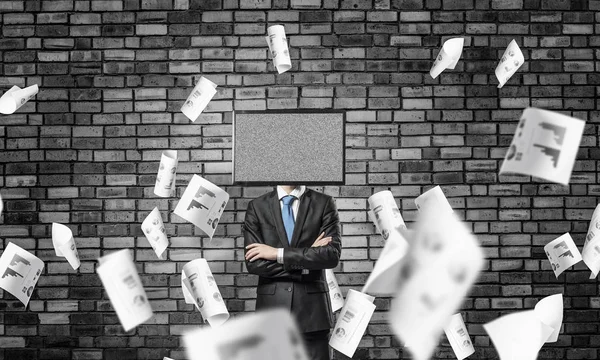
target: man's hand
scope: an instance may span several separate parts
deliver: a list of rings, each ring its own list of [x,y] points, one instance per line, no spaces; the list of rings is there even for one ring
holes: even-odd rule
[[[259,259],[270,260],[276,260],[278,251],[277,249],[267,245],[257,243],[253,243],[245,247],[247,251],[245,255],[245,260],[252,262]]]
[[[315,241],[311,247],[316,247],[325,246],[331,243],[332,239],[333,238],[329,237],[324,238],[325,233],[323,231]]]

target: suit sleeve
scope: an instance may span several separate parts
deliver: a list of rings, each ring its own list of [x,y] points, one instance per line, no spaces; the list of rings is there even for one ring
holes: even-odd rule
[[[284,269],[284,266],[274,261],[259,259],[252,262],[245,261],[248,272],[260,276],[270,278],[289,278],[295,280],[301,280],[301,271],[299,270]],[[260,224],[253,205],[253,202],[250,202],[246,212],[244,227],[244,245],[245,247],[253,243],[257,243],[264,244],[264,243],[260,229]]]
[[[333,237],[331,242],[328,246],[297,248],[284,248],[283,266],[287,269],[297,269],[320,270],[333,268],[337,266],[341,255],[341,234],[338,213],[332,197],[329,197],[323,212],[322,221],[322,226],[318,234],[325,232],[325,237]]]

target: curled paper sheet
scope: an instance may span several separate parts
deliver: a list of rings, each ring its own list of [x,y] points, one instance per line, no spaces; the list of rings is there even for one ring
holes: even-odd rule
[[[176,180],[176,172],[178,163],[177,152],[176,150],[168,150],[162,152],[161,160],[158,171],[154,190],[154,194],[161,197],[168,197],[172,195],[177,187],[175,186]]]
[[[455,38],[445,41],[444,43],[438,54],[438,55],[430,71],[430,76],[435,79],[443,70],[448,69],[454,69],[456,66],[460,58],[464,44],[464,38]]]
[[[330,346],[340,352],[349,357],[353,356],[364,334],[376,307],[373,303],[375,298],[366,294],[350,289],[347,295],[345,304],[341,311],[329,341]]]
[[[67,226],[57,223],[52,223],[52,240],[56,255],[61,257],[65,257],[74,270],[80,268],[80,261],[77,250],[75,242],[73,237],[72,232]]]
[[[564,185],[568,184],[575,161],[585,125],[584,121],[553,112],[534,108],[526,108],[522,115],[512,141],[501,168],[500,174],[509,173],[515,173],[533,176]]]
[[[44,262],[29,252],[10,242],[0,257],[0,272],[2,275],[0,278],[0,287],[13,295],[26,306],[31,298],[34,289],[44,267]]]
[[[600,203],[595,209],[592,216],[583,248],[582,253],[582,258],[584,262],[592,272],[590,278],[591,279],[596,278],[600,269]]]
[[[539,351],[545,342],[553,342],[557,341],[562,322],[563,314],[563,303],[562,294],[556,294],[545,298],[539,301],[534,310],[522,311],[503,316],[491,322],[484,325],[484,328],[489,335],[499,355],[501,360],[511,360],[515,359],[524,360],[536,360]]]
[[[281,74],[291,69],[291,62],[285,30],[284,26],[280,25],[272,25],[267,30],[268,35],[266,39],[269,49],[273,59],[273,62],[279,74]]]
[[[236,317],[222,326],[217,328],[203,327],[183,334],[183,342],[186,348],[187,355],[190,360],[302,360],[309,360],[304,345],[296,324],[289,312],[283,309],[274,309]]]
[[[451,213],[454,212],[452,208],[440,187],[441,186],[435,186],[435,187],[425,192],[415,199],[415,203],[418,210],[420,210],[426,206],[432,206],[442,210],[447,211]]]
[[[402,262],[409,248],[409,245],[404,236],[405,232],[399,232],[393,231],[385,244],[373,269],[361,292],[377,295],[392,295],[397,291],[400,280],[400,275],[402,266]]]
[[[569,233],[565,233],[565,234],[545,245],[544,250],[549,260],[556,277],[558,278],[561,273],[570,267],[583,260],[582,257],[578,249]]]
[[[181,112],[188,117],[191,121],[195,121],[205,109],[216,93],[217,85],[204,77],[202,76],[181,108]]]
[[[329,295],[331,302],[332,312],[335,312],[343,307],[344,303],[344,299],[340,288],[339,287],[337,280],[334,273],[332,269],[326,269],[326,280],[328,284],[329,290]]]
[[[182,268],[182,287],[186,304],[194,304],[201,313],[203,318],[213,327],[221,326],[229,318],[229,314],[223,299],[207,262],[205,259],[197,259],[189,262]]]
[[[226,206],[229,199],[229,194],[225,191],[198,175],[194,175],[183,194],[174,211],[175,214],[197,226],[204,234],[212,239],[220,218]]]
[[[444,329],[447,338],[458,360],[462,360],[473,354],[475,351],[471,340],[461,314],[457,313],[450,318],[450,322]]]
[[[145,235],[156,254],[160,258],[162,258],[162,254],[166,249],[168,247],[169,243],[164,225],[162,220],[161,215],[157,207],[155,207],[151,213],[146,217],[142,224],[142,229]]]
[[[518,45],[514,39],[509,43],[509,44],[504,53],[499,64],[498,64],[496,69],[495,74],[499,82],[498,88],[502,88],[504,85],[516,72],[524,63],[524,57]]]
[[[109,297],[112,305],[125,331],[131,330],[140,324],[148,320],[153,316],[153,312],[130,252],[128,249],[123,249],[99,258],[99,265],[96,270]]]
[[[368,213],[371,219],[374,223],[378,231],[386,241],[391,233],[400,231],[407,228],[391,192],[386,190],[377,193],[369,197],[368,201],[370,209]]]
[[[38,93],[39,89],[37,84],[21,89],[17,86],[14,86],[5,93],[0,99],[0,113],[5,114],[12,114]]]
[[[452,316],[460,306],[483,266],[484,256],[478,242],[468,229],[453,213],[449,213],[437,208],[425,207],[419,214],[410,249],[402,265],[400,286],[392,301],[389,321],[394,332],[403,342],[410,344],[410,351],[416,360],[429,359],[433,353],[440,335]]]

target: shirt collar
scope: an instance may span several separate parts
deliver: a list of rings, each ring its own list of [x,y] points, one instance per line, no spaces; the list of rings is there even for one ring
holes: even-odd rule
[[[289,195],[290,195],[294,196],[299,199],[303,194],[306,190],[306,186],[302,185],[301,186],[297,186]],[[281,200],[283,197],[288,195],[280,186],[277,186],[277,191],[279,200]]]

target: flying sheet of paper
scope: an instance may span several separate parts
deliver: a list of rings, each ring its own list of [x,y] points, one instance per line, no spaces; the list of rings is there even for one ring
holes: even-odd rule
[[[386,242],[382,251],[361,292],[377,295],[390,295],[395,294],[400,283],[400,276],[403,260],[409,248],[409,246],[404,236],[404,232],[399,232],[393,231]]]
[[[153,316],[153,312],[130,252],[128,249],[123,249],[99,258],[99,265],[96,270],[109,297],[112,305],[125,331],[129,331],[144,322],[148,320]]]
[[[502,88],[504,85],[516,72],[524,63],[524,56],[514,38],[509,44],[504,53],[495,71],[495,74],[499,82],[498,88]]]
[[[437,344],[440,335],[452,316],[460,306],[483,266],[484,256],[478,242],[468,229],[454,214],[433,207],[425,207],[418,215],[409,253],[403,263],[399,290],[392,301],[389,321],[394,332],[403,342],[411,345],[409,349],[415,360],[429,359]]]
[[[176,172],[178,163],[177,150],[166,150],[162,154],[154,190],[154,194],[161,197],[170,197],[175,192],[176,186]]]
[[[0,258],[0,272],[2,275],[0,279],[0,287],[13,295],[26,307],[31,297],[36,284],[44,268],[44,262],[29,252],[16,245],[11,242],[5,249]]]
[[[364,334],[376,307],[373,303],[375,298],[369,295],[350,289],[347,295],[344,306],[341,311],[329,341],[330,346],[340,352],[349,357],[353,356]]]
[[[12,114],[38,93],[39,89],[37,84],[21,89],[17,86],[14,86],[6,92],[4,94],[0,99],[0,113],[5,114]]]
[[[489,335],[499,355],[501,360],[536,360],[539,351],[545,342],[552,342],[556,341],[562,324],[563,308],[562,294],[556,294],[540,300],[534,310],[522,311],[503,316],[491,322],[484,325],[484,328]]]
[[[280,25],[274,25],[267,28],[268,36],[264,39],[266,39],[274,64],[279,74],[281,74],[291,69],[291,62],[285,30],[284,26]]]
[[[395,231],[397,232],[407,228],[391,192],[386,190],[377,193],[369,197],[368,201],[370,209],[368,213],[371,219],[374,223],[378,231],[386,241],[390,234]]]
[[[461,314],[457,313],[452,316],[448,325],[444,329],[447,338],[458,360],[462,360],[473,354],[475,351],[471,340]]]
[[[202,76],[181,108],[181,112],[189,118],[192,122],[196,121],[199,116],[205,109],[216,93],[217,85],[204,77]]]
[[[194,175],[183,194],[174,211],[175,214],[197,226],[204,234],[212,239],[220,218],[226,206],[229,199],[229,194],[225,191],[198,175]]]
[[[523,113],[512,141],[501,168],[500,174],[509,173],[515,173],[539,177],[552,182],[568,185],[571,174],[575,161],[585,125],[584,121],[553,112],[534,108],[527,108]]]
[[[329,295],[331,302],[332,312],[335,312],[343,307],[344,303],[344,299],[340,288],[339,287],[337,280],[334,273],[332,269],[326,269],[326,280],[328,284],[329,290]]]
[[[146,217],[142,224],[142,229],[144,233],[150,244],[154,250],[157,256],[162,259],[162,255],[169,245],[169,241],[167,237],[166,230],[163,223],[161,215],[157,207],[155,207],[151,213]]]
[[[582,259],[591,271],[590,279],[596,278],[600,270],[600,204],[596,206],[591,219],[582,252]]]
[[[565,233],[565,234],[545,245],[544,250],[549,260],[556,277],[557,279],[561,273],[570,267],[581,261],[582,261],[582,256],[569,233]]]
[[[282,309],[273,309],[237,317],[218,328],[203,327],[183,334],[183,342],[186,348],[188,359],[194,360],[309,360],[300,334],[296,324],[289,311]]]
[[[444,43],[438,54],[438,55],[430,71],[430,76],[435,79],[438,75],[446,69],[454,69],[456,66],[461,56],[464,43],[464,38],[455,38],[445,41]]]
[[[187,263],[182,270],[182,287],[186,304],[194,304],[201,313],[203,318],[213,327],[219,326],[229,319],[229,314],[223,299],[207,262],[205,259],[196,259]]]
[[[442,210],[447,211],[451,213],[454,212],[452,208],[439,185],[435,187],[425,192],[415,199],[415,203],[418,210],[426,206],[430,206],[437,207]]]
[[[0,215],[2,214],[3,208],[3,200],[1,194],[0,195]]]
[[[61,257],[65,257],[74,270],[78,269],[80,266],[80,261],[77,250],[75,242],[73,237],[72,232],[67,226],[57,223],[52,223],[52,240],[56,255]]]

